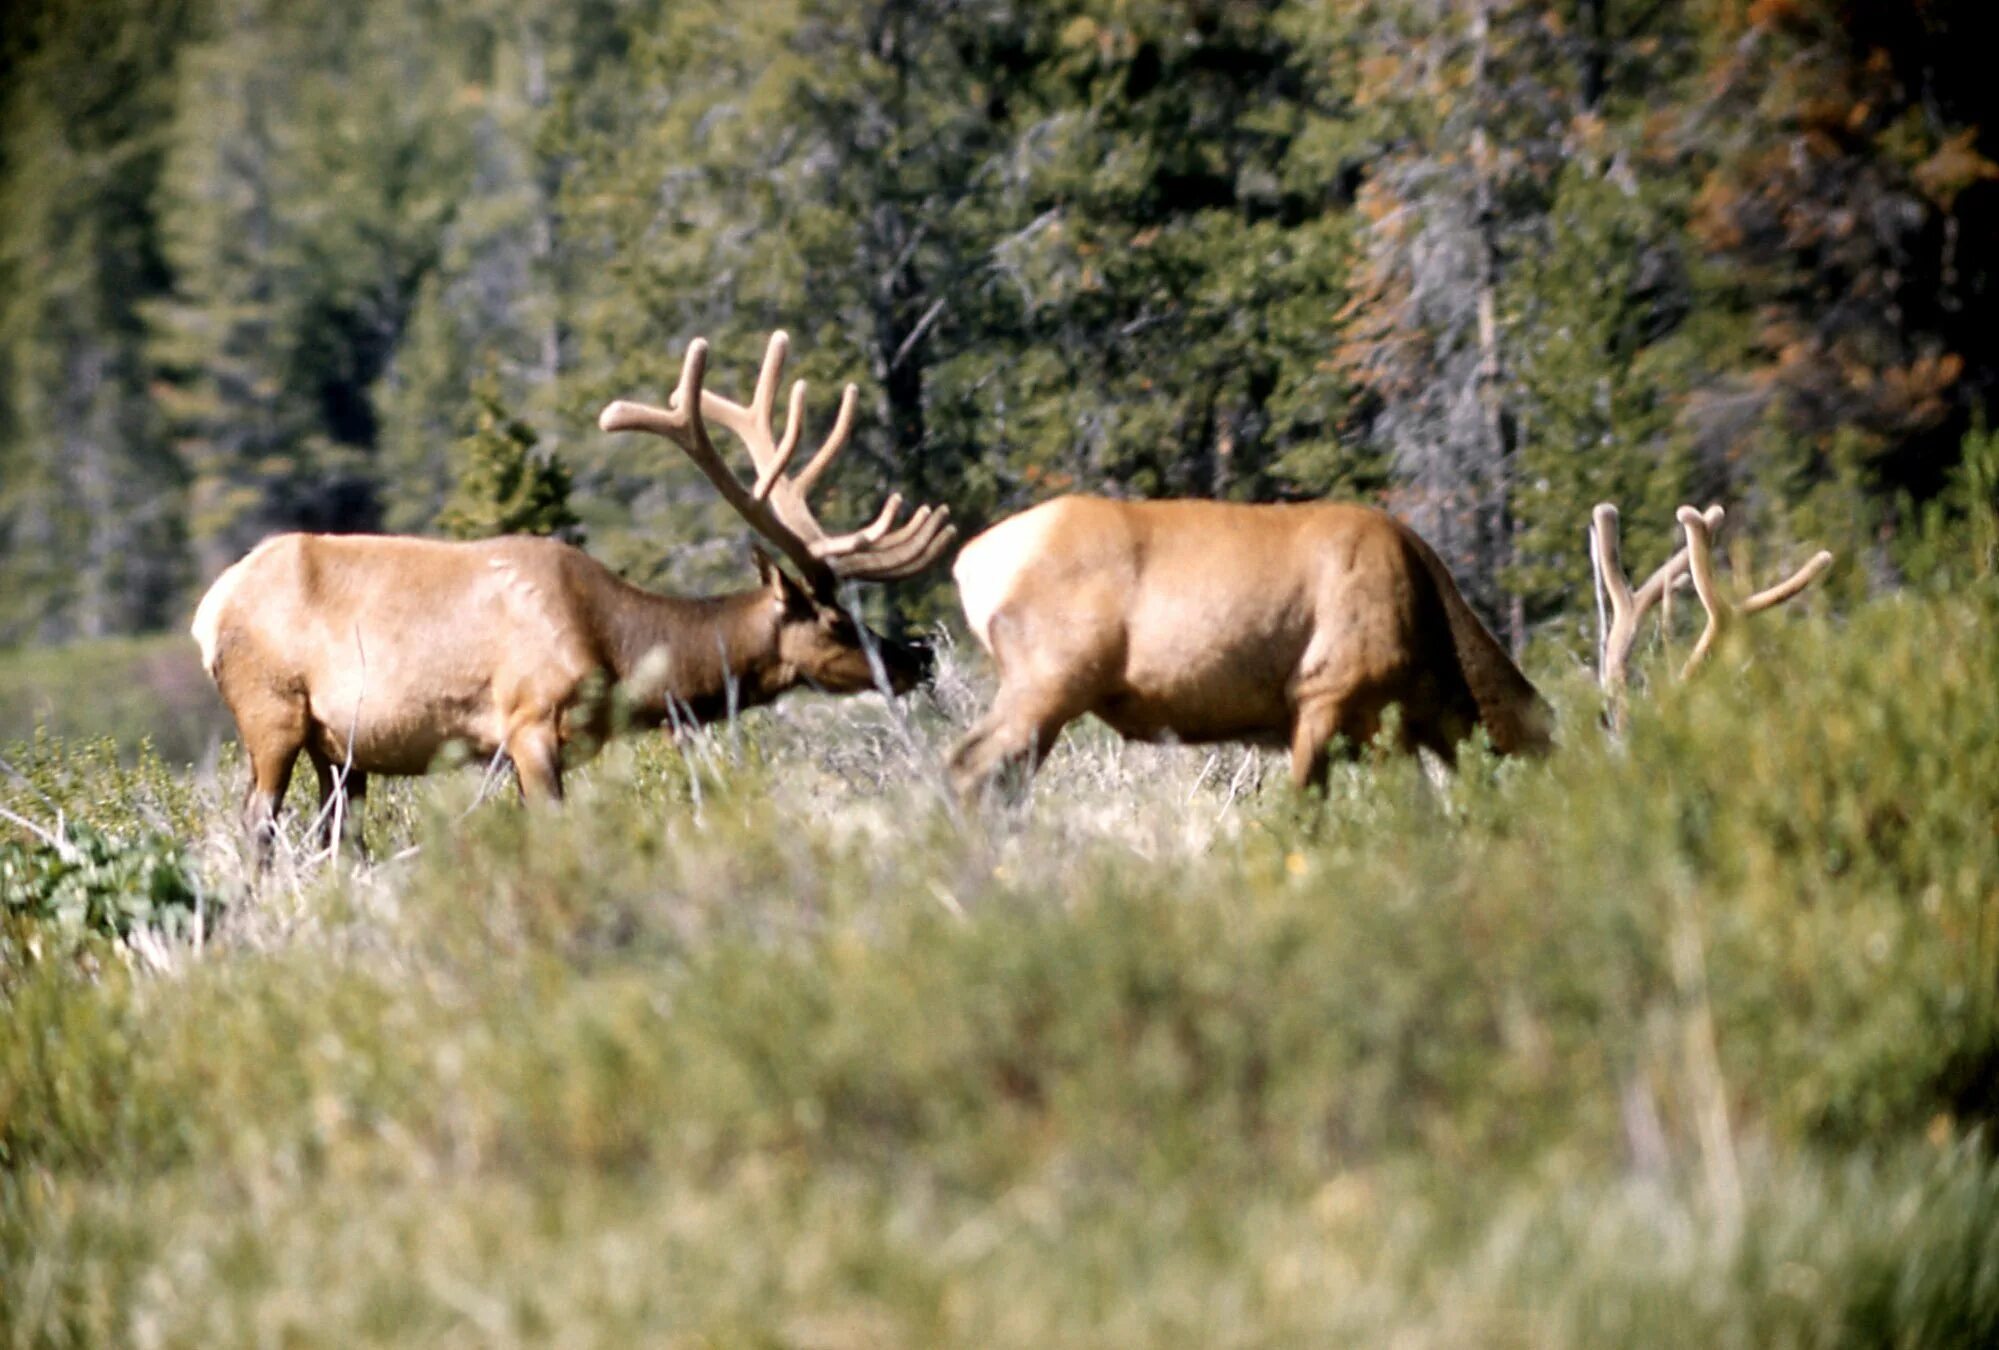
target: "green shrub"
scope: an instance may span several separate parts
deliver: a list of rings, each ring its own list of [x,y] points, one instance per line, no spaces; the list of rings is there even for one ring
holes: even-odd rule
[[[122,937],[136,928],[154,929],[169,937],[183,936],[192,926],[198,902],[198,887],[179,841],[154,833],[124,836],[101,833],[84,823],[68,827],[60,839],[24,844],[0,840],[0,907],[9,915],[51,923],[72,934],[89,933]]]
[[[1547,679],[1564,715],[1558,753],[1522,764],[1471,750],[1441,788],[1408,760],[1362,757],[1304,803],[1254,754],[1127,747],[1086,726],[1064,741],[1023,807],[962,819],[937,794],[934,765],[975,696],[956,686],[890,714],[864,701],[798,700],[708,737],[626,739],[574,775],[562,811],[470,804],[476,773],[430,779],[369,810],[417,855],[364,867],[281,860],[195,951],[164,961],[40,962],[0,981],[0,1342],[514,1342],[850,1344],[1981,1345],[1999,1334],[1999,1174],[1990,1151],[1999,1068],[1999,586],[1989,581],[1826,616],[1790,613],[1751,626],[1690,685],[1654,679],[1621,744],[1604,738],[1583,679]],[[166,818],[188,833],[234,829],[196,785],[47,741],[21,764],[51,801],[96,823]]]

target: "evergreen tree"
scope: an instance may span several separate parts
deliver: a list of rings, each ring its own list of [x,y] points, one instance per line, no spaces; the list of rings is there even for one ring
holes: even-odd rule
[[[691,335],[713,340],[715,387],[740,394],[770,329],[791,329],[816,432],[847,378],[866,391],[855,447],[826,491],[829,519],[848,521],[894,487],[950,503],[969,527],[1057,492],[1383,498],[1429,534],[1500,629],[1575,635],[1587,588],[1581,526],[1594,499],[1619,500],[1633,557],[1665,550],[1678,500],[1727,500],[1732,530],[1870,547],[1839,585],[1893,577],[1882,529],[1922,511],[1999,389],[1999,339],[1986,321],[1999,275],[1999,97],[1968,34],[1982,0],[864,0],[591,0],[554,10],[522,0],[25,0],[0,33],[0,643],[122,631],[174,622],[202,578],[278,527],[434,529],[457,483],[466,397],[489,361],[490,452],[531,467],[559,448],[600,551],[639,578],[708,586],[736,521],[670,445],[588,430],[606,398],[661,396]],[[534,483],[494,469],[480,492],[495,513]],[[892,604],[947,608],[940,593],[897,587]]]
[[[1347,390],[1322,364],[1324,324],[1341,303],[1351,230],[1345,220],[1349,186],[1313,134],[1329,103],[1315,88],[1294,5],[1084,4],[1046,12],[1033,77],[1009,109],[1019,207],[991,248],[990,287],[1012,304],[995,308],[996,336],[1013,348],[990,405],[1007,430],[1018,501],[1068,486],[1144,494],[1261,497],[1279,490],[1353,488],[1370,480],[1372,467],[1335,438]]]
[[[271,529],[368,529],[380,519],[373,455],[378,425],[370,391],[401,338],[421,280],[434,261],[442,227],[459,206],[467,162],[461,121],[449,115],[450,83],[429,54],[438,32],[419,0],[375,0],[355,8],[233,0],[216,36],[186,54],[165,199],[166,254],[174,270],[173,295],[155,307],[153,355],[162,372],[160,398],[191,481],[188,525],[201,574],[210,575]]]
[[[1985,64],[1961,38],[1988,7],[1971,0],[1763,0],[1750,6],[1699,4],[1703,98],[1683,100],[1673,111],[1678,147],[1702,174],[1689,229],[1714,264],[1711,303],[1737,311],[1747,332],[1741,366],[1718,376],[1708,393],[1701,455],[1712,476],[1777,509],[1858,472],[1866,492],[1905,487],[1931,492],[1959,453],[1973,416],[1999,388],[1999,340],[1986,320],[1999,278],[1991,245],[1999,215],[1999,108]]]
[[[394,530],[429,529],[450,487],[448,456],[455,415],[471,382],[475,353],[495,364],[517,407],[553,447],[571,422],[587,424],[587,409],[565,397],[564,377],[573,358],[568,312],[577,301],[560,200],[579,145],[602,120],[630,101],[628,83],[616,62],[625,32],[647,23],[646,6],[597,3],[551,8],[516,0],[482,0],[457,6],[450,39],[464,55],[448,112],[463,123],[470,161],[464,201],[441,226],[434,264],[419,283],[405,331],[371,393],[380,426],[378,449],[385,523]]]
[[[580,521],[570,508],[571,475],[557,454],[537,452],[538,437],[531,427],[508,414],[502,404],[497,378],[489,371],[474,386],[471,410],[472,429],[454,445],[452,455],[457,484],[439,516],[439,528],[450,538],[473,539],[512,534],[556,535],[581,543]]]
[[[28,4],[11,8],[0,42],[8,75],[0,91],[0,643],[96,636],[156,626],[177,618],[181,524],[180,478],[149,393],[140,308],[168,284],[152,200],[161,178],[165,138],[159,130],[174,95],[171,56],[198,23],[198,6],[183,0],[134,0],[117,5]]]

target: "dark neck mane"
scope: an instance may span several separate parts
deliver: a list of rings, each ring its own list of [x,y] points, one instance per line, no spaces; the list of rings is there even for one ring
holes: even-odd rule
[[[668,721],[677,716],[704,723],[727,715],[731,702],[730,684],[734,682],[733,706],[748,707],[767,702],[783,690],[771,594],[764,588],[712,597],[686,598],[651,594],[621,581],[604,596],[599,612],[606,661],[621,686],[639,676],[634,714],[644,720]]]

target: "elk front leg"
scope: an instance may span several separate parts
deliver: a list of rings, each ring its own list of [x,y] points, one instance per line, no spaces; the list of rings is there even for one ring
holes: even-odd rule
[[[1291,739],[1291,777],[1294,790],[1302,792],[1314,784],[1324,786],[1328,768],[1328,744],[1335,733],[1338,717],[1337,706],[1326,700],[1316,700],[1300,706],[1294,717]]]
[[[1380,699],[1367,696],[1367,680],[1349,677],[1316,689],[1299,692],[1294,706],[1291,741],[1291,775],[1294,788],[1301,792],[1315,784],[1324,787],[1329,767],[1329,746],[1335,736],[1344,736],[1351,755],[1374,738],[1380,727]]]
[[[507,738],[505,749],[514,766],[518,785],[525,801],[560,803],[563,797],[560,738],[554,718],[522,722]]]

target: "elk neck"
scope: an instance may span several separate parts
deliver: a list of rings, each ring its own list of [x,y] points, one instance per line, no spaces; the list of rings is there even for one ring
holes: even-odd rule
[[[645,720],[669,720],[668,696],[679,714],[703,723],[727,717],[731,704],[741,709],[769,702],[790,685],[780,655],[777,618],[767,588],[710,597],[688,598],[657,595],[622,585],[599,607],[601,640],[607,665],[620,684],[638,679],[645,691],[636,710]]]

